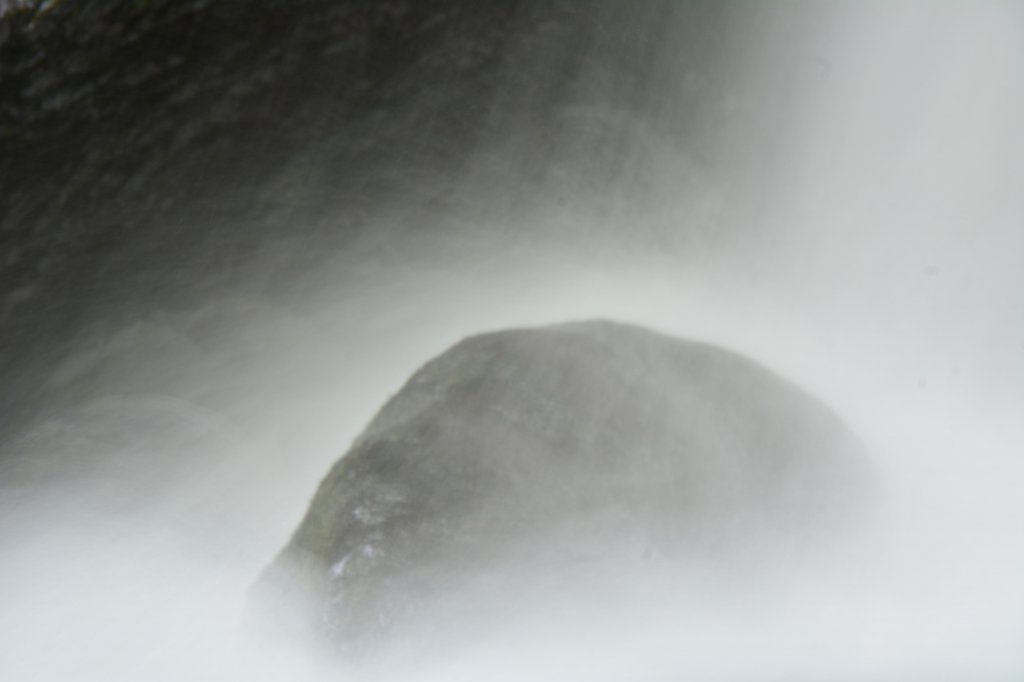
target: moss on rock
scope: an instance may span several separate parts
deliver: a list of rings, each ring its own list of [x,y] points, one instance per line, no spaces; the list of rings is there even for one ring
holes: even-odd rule
[[[297,618],[342,648],[420,620],[432,620],[456,601],[450,597],[475,585],[486,603],[488,591],[518,590],[531,572],[572,565],[572,576],[634,555],[686,561],[700,554],[729,552],[737,537],[792,538],[814,530],[829,532],[848,511],[866,476],[860,446],[836,416],[810,396],[748,359],[709,345],[683,341],[635,327],[605,322],[588,322],[486,334],[465,339],[415,373],[325,477],[293,538],[263,578],[260,591],[286,601],[301,591],[311,612]]]

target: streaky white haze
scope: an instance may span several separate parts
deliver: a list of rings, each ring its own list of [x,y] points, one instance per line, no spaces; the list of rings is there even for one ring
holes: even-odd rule
[[[749,145],[767,150],[768,163],[705,178],[677,142],[649,138],[644,122],[627,119],[627,154],[644,144],[658,174],[617,176],[625,198],[617,210],[602,213],[563,197],[540,197],[528,208],[451,216],[452,227],[430,248],[392,236],[364,242],[311,276],[321,293],[286,309],[250,291],[210,302],[190,317],[142,317],[135,327],[107,331],[59,367],[39,369],[44,381],[70,381],[104,353],[127,354],[182,377],[169,396],[98,385],[95,401],[70,414],[45,415],[14,447],[42,453],[97,452],[100,474],[72,474],[49,494],[7,495],[0,520],[0,678],[14,680],[344,679],[347,675],[295,654],[252,643],[239,628],[247,589],[297,524],[320,477],[382,403],[416,367],[466,334],[496,328],[599,316],[632,321],[743,351],[825,399],[866,439],[886,485],[871,538],[805,565],[806,570],[738,580],[696,579],[693,593],[664,594],[659,608],[625,615],[615,628],[574,613],[528,614],[497,636],[393,675],[407,680],[840,680],[1013,680],[1024,675],[1024,421],[1024,205],[1024,3],[968,2],[769,4],[749,11],[735,38],[723,87],[740,123],[721,123],[738,160]],[[232,328],[206,347],[188,332],[203,315]],[[248,372],[276,389],[222,394],[217,385]],[[279,365],[234,364],[232,349],[268,347]],[[643,84],[652,91],[687,74],[664,68]],[[755,108],[784,94],[780,115],[760,119]],[[377,217],[385,235],[404,207]],[[725,242],[704,238],[726,222],[732,227]],[[631,247],[630,231],[663,236]],[[194,455],[182,471],[172,465],[181,450]],[[584,247],[560,236],[594,232]],[[487,221],[472,231],[458,226],[470,219]],[[529,223],[531,239],[510,237]]]

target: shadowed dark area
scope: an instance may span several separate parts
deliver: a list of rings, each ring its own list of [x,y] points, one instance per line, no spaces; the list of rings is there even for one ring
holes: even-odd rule
[[[100,3],[59,2],[26,4],[0,17],[0,238],[4,255],[0,262],[0,375],[11,388],[4,402],[4,423],[13,428],[42,405],[74,404],[75,392],[47,393],[27,368],[57,362],[85,338],[138,319],[140,308],[177,314],[241,289],[283,306],[318,292],[312,272],[348,267],[342,254],[406,242],[442,255],[450,238],[481,238],[480,223],[503,211],[535,208],[541,196],[607,206],[620,195],[618,179],[626,172],[635,180],[656,171],[648,157],[664,134],[683,141],[709,166],[724,99],[706,88],[726,43],[725,30],[737,8],[709,2],[650,2],[638,22],[628,6],[614,2],[303,0],[292,2],[118,0]],[[600,249],[590,227],[574,236],[524,224],[510,238],[527,245],[568,238]],[[644,84],[678,63],[692,72],[683,90],[648,92]],[[637,115],[650,123],[648,150],[633,151]],[[680,49],[665,63],[658,36],[671,29]]]

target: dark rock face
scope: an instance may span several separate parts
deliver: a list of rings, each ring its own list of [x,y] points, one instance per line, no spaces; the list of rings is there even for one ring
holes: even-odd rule
[[[619,156],[634,117],[624,115],[643,100],[649,110],[665,95],[660,85],[642,98],[637,90],[675,17],[688,27],[679,58],[696,81],[709,81],[729,17],[721,3],[650,1],[640,11],[620,2],[584,0],[110,0],[98,2],[23,0],[0,14],[0,322],[0,380],[8,389],[0,399],[0,432],[14,431],[41,406],[65,401],[64,393],[40,395],[35,369],[56,363],[97,325],[133,324],[141,309],[189,310],[214,297],[252,289],[275,299],[306,295],[304,276],[361,242],[428,240],[454,223],[451,213],[490,205],[484,188],[499,187],[502,201],[529,202],[560,178],[575,178],[563,190],[579,197],[597,172],[608,175],[621,165]],[[375,217],[398,203],[412,216],[383,237]],[[702,90],[682,118],[697,120],[696,106],[716,99]],[[576,173],[553,165],[555,159],[575,160]],[[68,395],[69,408],[83,398]]]
[[[454,616],[453,609],[484,610],[491,596],[528,590],[532,580],[585,580],[620,562],[689,561],[701,555],[729,554],[754,538],[770,543],[834,531],[853,507],[867,477],[859,444],[834,415],[811,397],[747,359],[713,346],[679,340],[634,327],[602,321],[485,334],[467,339],[422,367],[386,405],[323,481],[292,540],[264,576],[257,592],[272,604],[304,600],[309,610],[293,617],[343,647],[400,630],[419,619],[436,624]]]

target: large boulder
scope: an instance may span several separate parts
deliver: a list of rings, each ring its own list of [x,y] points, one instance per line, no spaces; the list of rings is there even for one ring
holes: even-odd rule
[[[677,339],[636,327],[606,322],[587,322],[484,334],[468,338],[422,367],[384,407],[323,481],[293,538],[262,578],[257,591],[271,619],[316,632],[333,645],[348,648],[419,628],[438,630],[457,620],[480,617],[513,594],[524,604],[536,592],[627,579],[622,566],[680,566],[711,556],[751,557],[765,547],[791,546],[809,538],[818,542],[844,524],[869,479],[858,442],[833,413],[814,398],[750,360],[714,346]]]

